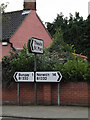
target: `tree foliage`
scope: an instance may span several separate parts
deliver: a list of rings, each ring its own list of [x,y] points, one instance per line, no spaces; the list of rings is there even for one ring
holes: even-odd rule
[[[13,77],[14,73],[17,72],[27,72],[34,71],[34,54],[32,53],[28,53],[28,51],[26,47],[24,47],[24,49],[20,51],[16,51],[11,53],[10,56],[5,56],[2,60],[2,68],[3,82],[2,80],[3,86],[8,87],[12,86],[13,83],[15,83]],[[56,52],[52,53],[51,53],[47,50],[45,50],[43,55],[37,55],[37,71],[45,71],[45,70],[47,71],[54,70],[55,67],[54,67],[56,63],[60,63],[62,61],[60,61],[58,56]]]
[[[63,76],[62,82],[63,81],[88,81],[90,78],[90,65],[87,61],[83,61],[83,60],[76,57],[74,59],[72,56],[72,59],[68,59],[67,62],[62,62],[62,59],[61,61],[60,57],[56,51],[51,52],[50,53],[48,49],[44,50],[44,54],[40,55],[37,55],[37,71],[54,71],[52,70],[56,71],[56,70],[60,71]],[[15,83],[13,76],[15,72],[27,72],[34,71],[34,54],[32,53],[28,53],[27,47],[26,49],[24,46],[24,49],[20,51],[16,51],[10,54],[10,56],[5,56],[2,61],[2,73],[3,77],[2,75],[3,80],[2,78],[3,87],[12,87],[13,83],[14,85]]]
[[[4,13],[6,8],[7,8],[7,7],[9,3],[10,2],[5,2],[7,3],[2,3],[0,6],[0,13]]]
[[[57,52],[60,58],[61,59],[66,61],[68,59],[72,56],[72,50],[73,52],[72,48],[73,46],[68,45],[65,41],[64,43],[63,37],[63,33],[61,29],[62,28],[57,28],[55,33],[53,37],[53,41],[49,49],[50,52],[54,52],[53,51]],[[63,62],[64,62],[64,61],[63,60]]]
[[[90,63],[81,59],[80,57],[73,57],[73,59],[68,59],[68,61],[62,65],[63,64],[56,64],[55,69],[58,70],[58,68],[61,72],[63,77],[63,81],[71,81],[75,82],[80,81],[78,82],[83,81],[89,81],[90,79]]]
[[[53,20],[55,21],[51,23],[47,23],[47,28],[50,33],[52,36],[53,38],[54,36],[57,31],[57,29],[61,28],[62,32],[63,32],[63,36],[64,42],[65,42],[70,45],[74,45],[74,47],[76,51],[76,53],[81,54],[88,56],[88,59],[90,59],[90,17],[89,15],[85,21],[82,16],[81,17],[78,12],[75,13],[75,17],[74,18],[72,14],[70,14],[69,18],[66,17],[65,19],[64,16],[62,13],[58,14],[55,20]]]

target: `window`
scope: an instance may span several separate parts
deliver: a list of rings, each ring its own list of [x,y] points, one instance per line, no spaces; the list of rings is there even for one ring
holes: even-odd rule
[[[7,46],[9,44],[6,42],[2,42],[2,46]]]

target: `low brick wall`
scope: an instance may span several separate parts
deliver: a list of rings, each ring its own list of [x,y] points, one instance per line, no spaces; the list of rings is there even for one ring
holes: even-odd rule
[[[61,105],[88,105],[88,100],[89,102],[88,97],[89,93],[88,92],[88,88],[89,84],[86,82],[69,82],[65,83],[61,82],[60,85],[60,101]],[[58,84],[56,83],[37,83],[37,103],[40,104],[45,105],[58,104]],[[20,103],[23,104],[34,104],[35,99],[33,98],[35,98],[34,93],[34,83],[20,83]],[[17,104],[17,84],[16,84],[12,87],[14,88],[4,89],[2,91],[2,99],[4,104],[7,103],[13,104]]]

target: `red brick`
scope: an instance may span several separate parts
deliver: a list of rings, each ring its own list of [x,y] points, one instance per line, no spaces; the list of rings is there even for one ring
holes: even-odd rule
[[[90,101],[88,98],[89,98],[88,89],[88,83],[85,82],[81,83],[83,82],[78,83],[80,82],[75,83],[71,82],[72,83],[61,83],[60,86],[60,97],[61,103],[66,105],[67,104],[75,104],[84,105],[82,104],[88,105],[88,101],[89,103]],[[37,101],[39,105],[39,103],[46,104],[57,104],[58,96],[58,90],[57,83],[38,83],[37,86]],[[34,103],[35,99],[34,94],[34,83],[24,83],[20,84],[20,98],[22,103],[25,102],[29,102]],[[8,101],[12,101],[17,102],[17,88],[15,85],[13,88],[9,89],[3,89],[2,95],[3,101],[3,102]]]

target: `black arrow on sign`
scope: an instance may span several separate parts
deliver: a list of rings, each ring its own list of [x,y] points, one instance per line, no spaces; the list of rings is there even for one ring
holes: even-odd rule
[[[18,73],[16,72],[14,77],[16,82],[18,81],[16,76],[17,76]]]
[[[59,77],[57,81],[59,81],[61,76],[59,72],[57,72],[57,73]]]
[[[33,40],[31,40],[31,47],[33,51]]]

